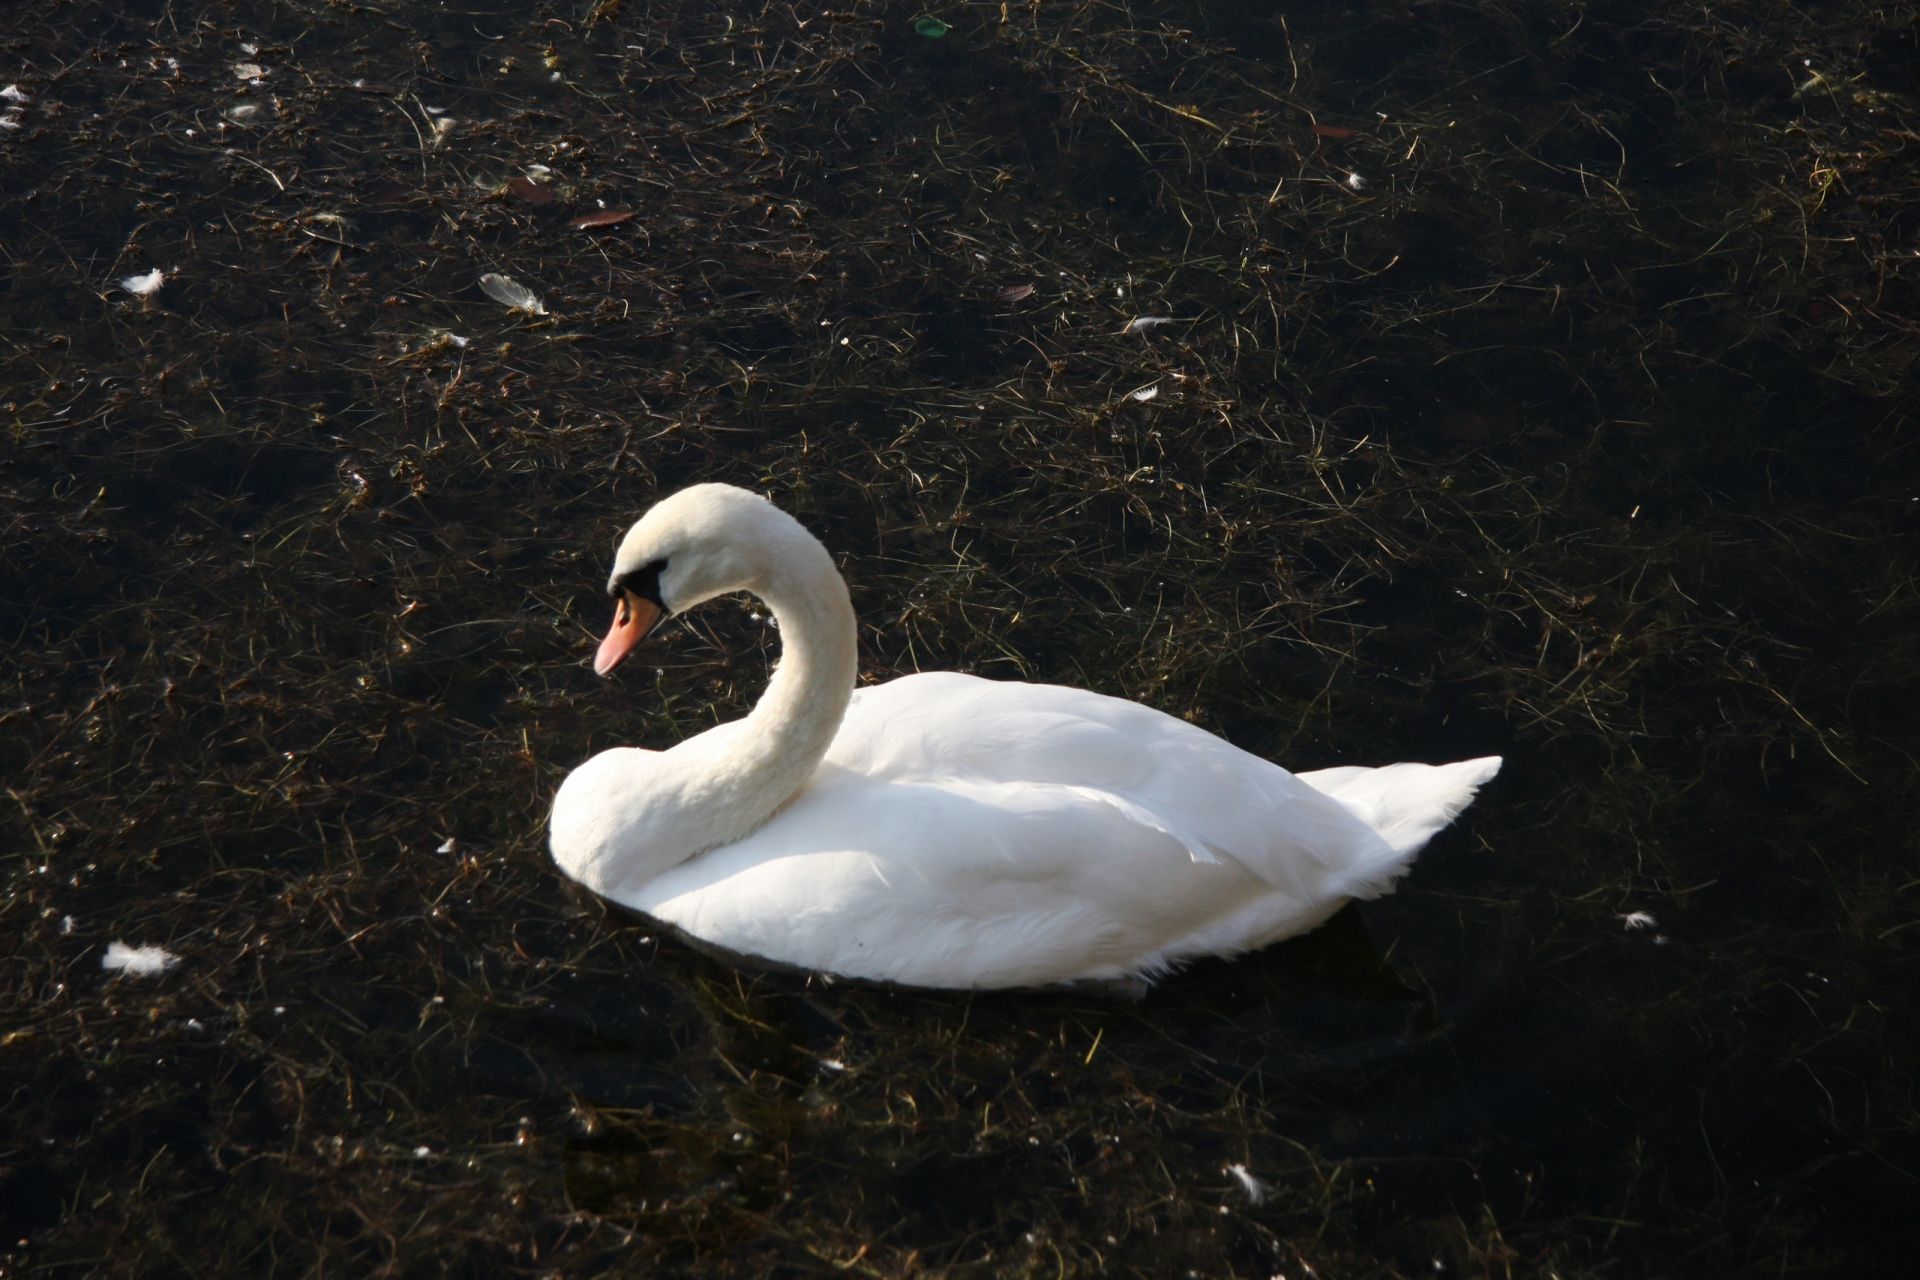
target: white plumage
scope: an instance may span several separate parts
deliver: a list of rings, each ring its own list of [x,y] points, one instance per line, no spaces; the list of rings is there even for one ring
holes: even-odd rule
[[[597,666],[610,670],[662,615],[736,589],[757,593],[777,616],[786,651],[754,713],[661,752],[627,748],[602,752],[569,775],[556,799],[550,841],[560,867],[595,892],[729,951],[847,976],[935,987],[985,988],[1154,977],[1188,959],[1242,952],[1315,927],[1348,900],[1386,893],[1419,851],[1500,768],[1497,756],[1438,766],[1401,764],[1294,775],[1190,724],[1141,705],[1087,691],[942,673],[913,675],[855,692],[854,620],[842,580],[818,540],[761,497],[728,486],[700,485],[661,501],[624,538],[611,580],[617,615]]]

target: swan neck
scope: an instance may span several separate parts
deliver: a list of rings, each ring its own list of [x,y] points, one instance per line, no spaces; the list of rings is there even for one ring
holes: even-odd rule
[[[847,585],[824,546],[789,516],[752,531],[758,564],[731,589],[749,591],[765,604],[777,624],[782,652],[762,696],[745,719],[700,733],[663,752],[617,749],[601,753],[569,775],[555,799],[550,842],[556,860],[570,875],[601,895],[632,903],[656,877],[693,858],[747,838],[809,785],[838,732],[857,680],[857,629]]]
[[[744,780],[752,779],[752,795],[737,797],[756,826],[792,798],[813,775],[837,733],[857,679],[856,623],[846,585],[823,547],[816,545],[818,560],[809,573],[784,575],[778,584],[755,593],[767,607],[779,630],[782,650],[767,687],[745,722],[745,740],[735,747],[735,761]]]

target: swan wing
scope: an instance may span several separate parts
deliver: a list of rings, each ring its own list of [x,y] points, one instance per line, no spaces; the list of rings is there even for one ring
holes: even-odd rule
[[[1006,987],[1155,975],[1196,955],[1231,955],[1312,928],[1350,897],[1383,893],[1417,850],[1395,848],[1348,803],[1189,724],[1133,703],[1077,690],[943,674],[910,677],[858,693],[819,771],[796,799],[753,833],[616,894],[617,900],[730,951],[843,975],[928,986]],[[1364,771],[1326,779],[1368,799]]]
[[[1387,876],[1405,860],[1352,808],[1279,767],[1182,720],[1137,703],[1065,686],[999,682],[954,672],[908,676],[858,693],[826,758],[868,778],[898,782],[985,785],[1067,787],[1087,803],[1108,806],[1134,827],[1170,837],[1194,864],[1233,863],[1303,901],[1352,895],[1356,886]]]
[[[829,765],[801,797],[751,836],[674,868],[622,898],[626,904],[729,950],[838,974],[931,986],[1028,986],[1078,979],[1124,978],[1161,969],[1199,950],[1180,946],[1244,904],[1264,900],[1269,916],[1314,908],[1285,902],[1241,866],[1221,861],[1196,865],[1180,840],[1105,796],[1061,784],[880,781]]]

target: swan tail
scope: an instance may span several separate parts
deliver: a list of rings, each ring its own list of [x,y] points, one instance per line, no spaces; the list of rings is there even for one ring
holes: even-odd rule
[[[1440,765],[1400,763],[1373,768],[1345,767],[1302,773],[1299,778],[1358,815],[1381,836],[1395,856],[1371,867],[1359,868],[1350,894],[1361,899],[1380,895],[1405,873],[1417,853],[1469,805],[1480,787],[1497,775],[1502,763],[1501,757],[1490,756]]]

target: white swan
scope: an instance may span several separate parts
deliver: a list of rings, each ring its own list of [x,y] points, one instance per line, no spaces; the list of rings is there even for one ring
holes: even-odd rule
[[[593,665],[607,675],[660,619],[731,591],[756,594],[776,617],[785,649],[762,698],[747,718],[707,730],[663,752],[625,747],[601,752],[568,775],[555,800],[549,836],[557,865],[591,891],[728,951],[837,975],[930,987],[989,988],[1152,978],[1193,957],[1233,955],[1315,927],[1348,900],[1386,893],[1418,852],[1501,767],[1497,756],[1449,764],[1335,768],[1296,776],[1188,723],[1135,703],[1078,689],[928,672],[856,691],[856,626],[846,586],[826,549],[791,516],[744,489],[705,483],[661,500],[622,539],[609,582],[616,616]]]

